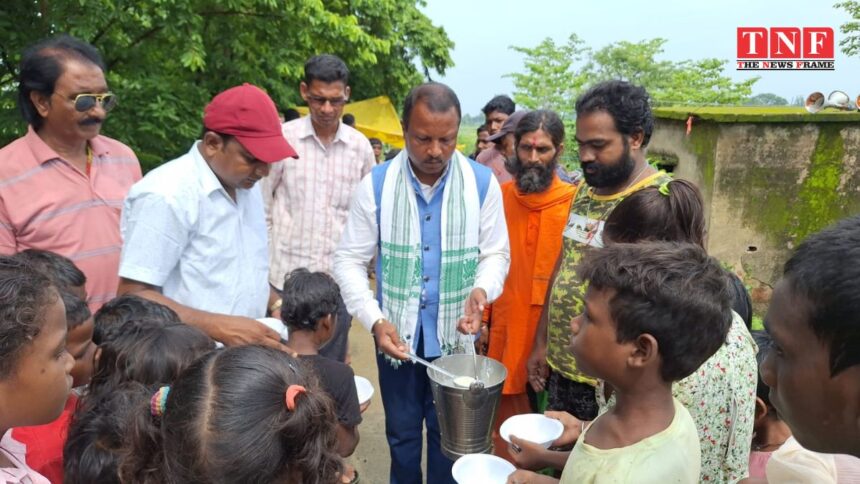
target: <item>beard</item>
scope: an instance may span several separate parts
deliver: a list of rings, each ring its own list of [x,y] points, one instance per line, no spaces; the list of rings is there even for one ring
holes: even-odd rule
[[[635,167],[635,162],[632,158],[629,147],[628,140],[623,138],[624,150],[622,154],[616,162],[609,164],[601,164],[597,162],[580,163],[585,180],[588,185],[597,188],[615,187],[621,185],[629,179]],[[589,173],[586,168],[594,171]]]
[[[557,154],[548,164],[536,163],[523,164],[516,154],[508,159],[505,164],[507,169],[513,175],[518,190],[524,194],[537,193],[543,192],[551,185],[557,165]]]

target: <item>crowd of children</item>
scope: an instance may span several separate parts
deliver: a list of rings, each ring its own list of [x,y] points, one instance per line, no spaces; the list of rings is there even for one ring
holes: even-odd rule
[[[765,323],[768,332],[748,332],[751,303],[739,280],[704,252],[703,200],[694,184],[678,180],[638,191],[621,202],[605,222],[605,248],[588,252],[579,269],[588,284],[584,313],[573,320],[570,350],[582,371],[600,379],[598,418],[585,423],[564,412],[547,413],[565,423],[565,432],[550,451],[512,435],[510,453],[520,469],[509,476],[509,483],[558,482],[556,478],[532,472],[550,466],[560,471],[560,482],[748,482],[860,482],[860,217],[847,219],[803,242],[785,266],[784,279],[777,285]],[[300,269],[286,275],[281,313],[295,355],[254,345],[219,349],[209,335],[182,323],[171,308],[130,295],[107,302],[93,316],[86,303],[85,276],[70,260],[50,252],[29,250],[0,260],[0,482],[57,483],[274,483],[319,483],[358,482],[358,473],[343,461],[356,449],[362,417],[350,366],[318,355],[336,328],[338,286],[329,275]]]

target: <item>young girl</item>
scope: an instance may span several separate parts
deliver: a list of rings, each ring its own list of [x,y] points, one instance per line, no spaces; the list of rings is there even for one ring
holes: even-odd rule
[[[156,318],[130,319],[111,331],[112,335],[99,346],[95,373],[88,392],[81,400],[70,427],[64,453],[66,484],[97,482],[104,483],[119,482],[117,471],[122,436],[127,433],[129,392],[140,392],[141,385],[155,387],[172,383],[185,368],[214,348],[214,341],[197,328]]]
[[[50,279],[23,261],[8,257],[0,257],[0,435],[4,436],[0,444],[0,477],[4,482],[41,484],[50,482],[28,467],[24,462],[25,447],[12,438],[9,431],[13,427],[46,424],[56,419],[62,411],[72,386],[71,371],[75,361],[66,350],[67,325],[63,303]]]
[[[256,346],[242,346],[211,352],[189,367],[170,388],[163,387],[135,413],[130,446],[125,453],[119,470],[124,483],[275,483],[334,484],[343,467],[336,451],[335,418],[331,401],[320,389],[305,367],[297,360],[278,350]]]

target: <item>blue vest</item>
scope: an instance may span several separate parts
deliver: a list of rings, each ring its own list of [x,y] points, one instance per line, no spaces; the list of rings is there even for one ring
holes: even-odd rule
[[[412,347],[413,351],[417,351],[418,333],[423,341],[423,355],[428,358],[442,356],[437,335],[437,326],[440,270],[441,262],[441,217],[443,193],[449,171],[445,171],[429,203],[424,199],[419,182],[410,172],[410,180],[415,191],[421,230],[422,258],[422,285],[415,339],[410,342],[408,334],[403,341]],[[384,180],[391,163],[388,161],[374,167],[371,172],[376,208],[377,231],[379,235],[381,197]],[[474,171],[480,206],[483,207],[490,181],[493,175],[490,169],[469,159],[469,164]],[[382,278],[380,249],[378,243],[376,266],[378,303],[382,308],[382,297],[381,282]]]

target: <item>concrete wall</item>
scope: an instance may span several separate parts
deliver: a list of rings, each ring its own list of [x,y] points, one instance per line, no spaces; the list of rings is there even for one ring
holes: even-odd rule
[[[857,121],[843,122],[722,122],[718,120],[696,119],[688,136],[685,121],[658,117],[653,137],[649,145],[649,154],[677,157],[676,176],[693,181],[701,188],[706,205],[708,225],[708,249],[712,255],[734,267],[752,289],[754,302],[761,304],[769,300],[770,292],[793,248],[807,236],[846,216],[860,213],[860,125]]]

